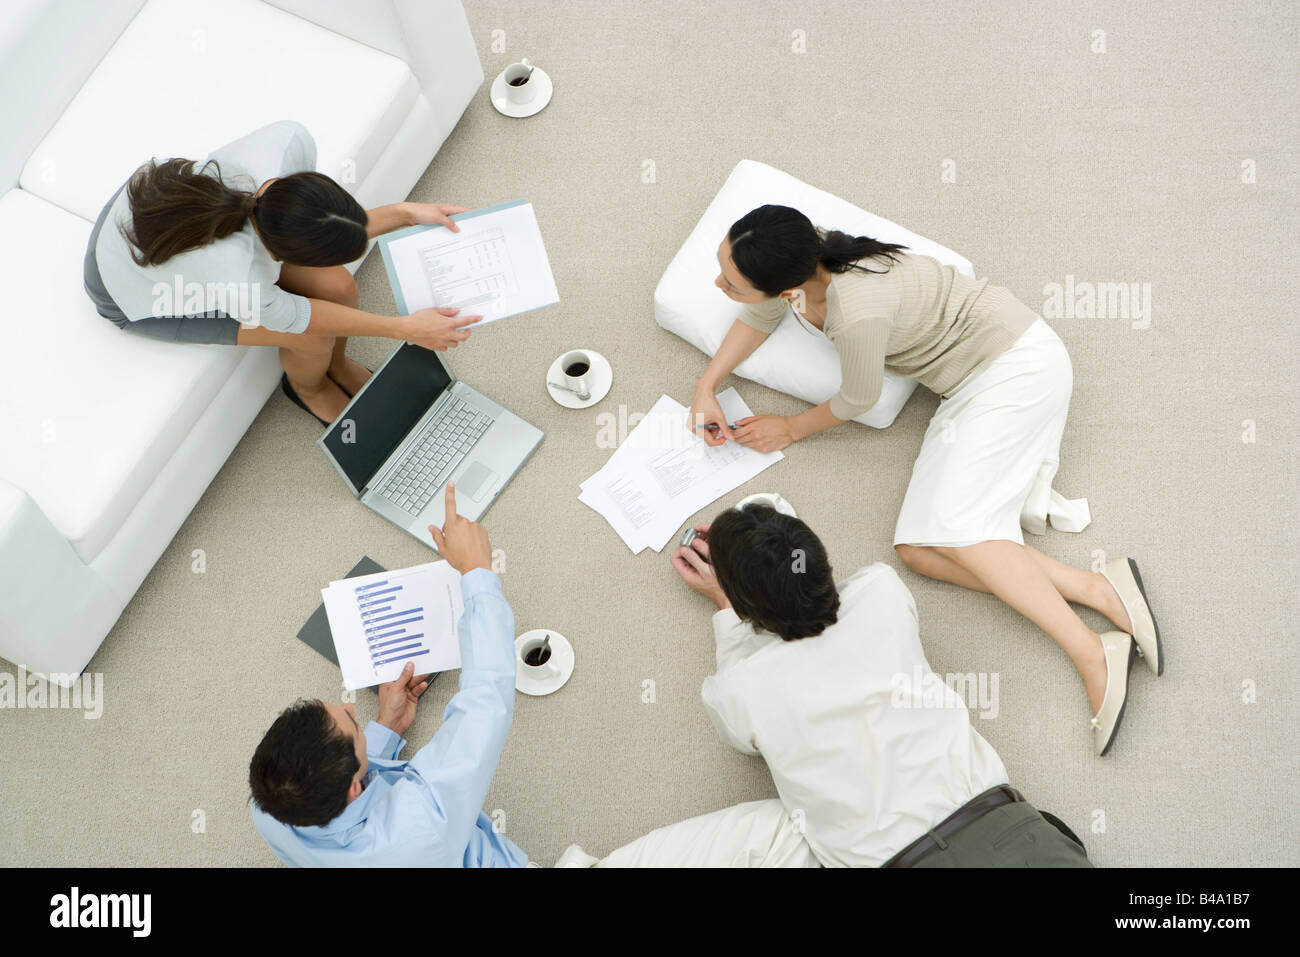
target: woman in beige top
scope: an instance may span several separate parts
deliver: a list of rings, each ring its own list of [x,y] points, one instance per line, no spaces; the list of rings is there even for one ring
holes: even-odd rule
[[[818,229],[802,213],[785,206],[763,206],[737,220],[719,246],[717,287],[744,307],[695,388],[691,422],[712,446],[731,440],[763,452],[774,451],[863,414],[879,400],[885,371],[913,378],[943,397],[927,430],[900,513],[894,543],[902,563],[917,573],[997,596],[1048,633],[1070,657],[1083,681],[1093,714],[1091,725],[1098,755],[1109,751],[1127,699],[1127,670],[1136,651],[1158,675],[1162,670],[1159,639],[1134,562],[1118,558],[1097,574],[1072,568],[1024,544],[1019,517],[1036,483],[1055,474],[1072,385],[1072,370],[1064,345],[1045,322],[1004,288],[965,276],[931,258],[904,252],[905,247]],[[810,334],[827,336],[840,354],[842,381],[837,395],[796,416],[757,415],[728,424],[716,400],[717,386],[783,322],[788,305]],[[1120,629],[1099,636],[1070,608],[1071,601],[1100,611]]]

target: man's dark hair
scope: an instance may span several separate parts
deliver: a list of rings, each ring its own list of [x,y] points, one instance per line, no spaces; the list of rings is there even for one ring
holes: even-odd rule
[[[752,504],[744,508],[725,511],[712,522],[707,534],[710,557],[718,582],[739,617],[759,629],[771,632],[788,641],[821,634],[827,626],[836,623],[840,600],[824,545],[804,522],[765,505]]]
[[[285,824],[296,826],[317,826],[327,824],[348,806],[347,792],[360,766],[352,739],[343,733],[321,701],[303,699],[296,702],[279,715],[258,746],[250,763],[249,780],[252,800],[266,813]]]

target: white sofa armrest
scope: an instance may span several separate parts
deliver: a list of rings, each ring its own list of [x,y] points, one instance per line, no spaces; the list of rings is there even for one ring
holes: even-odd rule
[[[59,533],[25,491],[0,478],[0,657],[65,685],[75,678],[85,667],[121,609],[105,584],[81,561],[68,541]]]

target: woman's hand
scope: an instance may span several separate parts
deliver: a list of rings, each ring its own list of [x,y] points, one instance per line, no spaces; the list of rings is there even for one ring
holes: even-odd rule
[[[735,423],[737,427],[734,432],[735,440],[742,445],[762,453],[768,453],[784,449],[796,440],[789,419],[783,416],[761,415],[744,418]]]
[[[691,410],[688,416],[687,427],[702,438],[711,446],[718,446],[735,437],[727,426],[727,421],[712,389],[698,386],[695,391]],[[698,429],[694,426],[704,426],[714,424],[716,429]]]
[[[437,351],[454,348],[468,339],[470,333],[469,326],[482,320],[482,315],[459,316],[459,308],[432,308],[420,309],[406,317],[407,322],[406,331],[402,338],[413,344]]]
[[[449,204],[425,203],[407,203],[412,225],[443,225],[453,232],[459,232],[459,227],[449,216],[469,211],[465,208]]]

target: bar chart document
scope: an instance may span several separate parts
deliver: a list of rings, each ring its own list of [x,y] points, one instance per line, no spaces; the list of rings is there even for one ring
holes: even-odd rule
[[[686,427],[689,409],[667,396],[662,397],[613,454],[604,467],[580,486],[579,500],[601,514],[635,554],[648,547],[660,552],[684,522],[691,516],[785,457],[782,452],[760,453],[732,442],[712,447]],[[733,387],[717,396],[727,420],[733,422],[753,414]]]
[[[405,315],[429,307],[460,309],[462,315],[483,315],[480,325],[556,303],[558,295],[533,206],[522,200],[451,216],[460,232],[441,226],[414,226],[380,237],[381,252],[399,310]]]
[[[459,573],[444,560],[401,569],[336,581],[321,591],[345,687],[350,691],[396,680],[408,661],[414,662],[416,676],[461,667],[457,628],[464,607]]]

